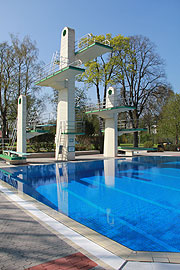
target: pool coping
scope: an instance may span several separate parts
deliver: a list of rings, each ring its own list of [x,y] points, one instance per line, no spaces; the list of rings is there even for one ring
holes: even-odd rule
[[[32,197],[26,194],[21,191],[17,190],[12,186],[0,179],[0,184],[17,195],[24,200],[33,203],[37,209],[41,211],[67,227],[71,229],[84,237],[110,252],[115,255],[121,258],[127,262],[129,261],[142,262],[151,262],[166,263],[170,263],[174,264],[180,263],[180,253],[172,252],[161,252],[139,251],[135,251],[120,244],[83,225],[61,213],[53,209],[38,201]]]

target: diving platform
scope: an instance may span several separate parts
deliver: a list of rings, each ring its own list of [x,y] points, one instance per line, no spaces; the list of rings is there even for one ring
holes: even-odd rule
[[[67,84],[68,83],[67,80],[69,79],[85,72],[85,69],[78,67],[73,66],[69,66],[54,72],[50,69],[50,71],[45,74],[42,72],[43,75],[40,76],[38,81],[35,82],[36,85],[50,87],[54,88],[58,90],[61,90],[68,87]]]
[[[86,110],[86,114],[92,114],[97,115],[102,118],[105,119],[109,118],[113,118],[113,115],[118,113],[127,112],[127,111],[135,109],[135,107],[131,106],[119,106],[117,107],[113,107],[98,109],[87,111]]]
[[[39,136],[43,134],[46,134],[50,132],[50,130],[34,129],[36,130],[28,130],[26,133],[26,137],[28,140],[37,136]]]
[[[114,49],[108,45],[102,44],[104,43],[95,42],[92,44],[87,46],[87,47],[80,49],[79,50],[75,52],[76,58],[77,60],[81,60],[82,63],[85,63],[90,61],[96,58],[101,55],[112,51]]]
[[[124,128],[123,129],[119,129],[118,132],[118,136],[120,136],[124,134],[132,133],[136,132],[147,131],[147,128],[126,128],[128,129]]]
[[[134,156],[134,152],[140,153],[141,152],[156,152],[157,150],[157,148],[151,148],[135,147],[123,147],[119,146],[118,149],[118,151],[123,152],[125,156]]]

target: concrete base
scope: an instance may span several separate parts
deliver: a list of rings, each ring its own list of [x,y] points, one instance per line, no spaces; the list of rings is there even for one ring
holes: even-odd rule
[[[6,162],[6,164],[13,165],[17,165],[26,164],[27,163],[26,159],[14,160],[8,160],[4,159]]]

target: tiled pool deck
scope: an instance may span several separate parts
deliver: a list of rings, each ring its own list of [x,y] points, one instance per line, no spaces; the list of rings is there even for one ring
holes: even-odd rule
[[[31,270],[86,269],[98,270],[103,269],[143,270],[180,269],[180,253],[150,252],[135,252],[105,237],[61,214],[30,197],[16,190],[12,187],[0,180],[0,269],[3,270],[27,269]],[[44,164],[54,162],[54,158],[28,159],[29,164]],[[78,156],[79,161],[87,160],[102,159],[102,155],[93,155],[89,156]],[[166,152],[162,153],[140,153],[146,155],[153,155],[180,156],[179,152]],[[1,161],[0,168],[10,166]]]

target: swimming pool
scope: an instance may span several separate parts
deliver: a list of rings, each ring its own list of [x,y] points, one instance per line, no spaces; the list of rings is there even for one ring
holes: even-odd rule
[[[10,184],[16,188],[28,194],[56,210],[63,213],[73,219],[121,244],[138,251],[159,251],[180,252],[180,157],[136,157],[129,161],[118,159],[113,159],[85,162],[64,163],[45,165],[4,168],[0,170],[0,179]]]

